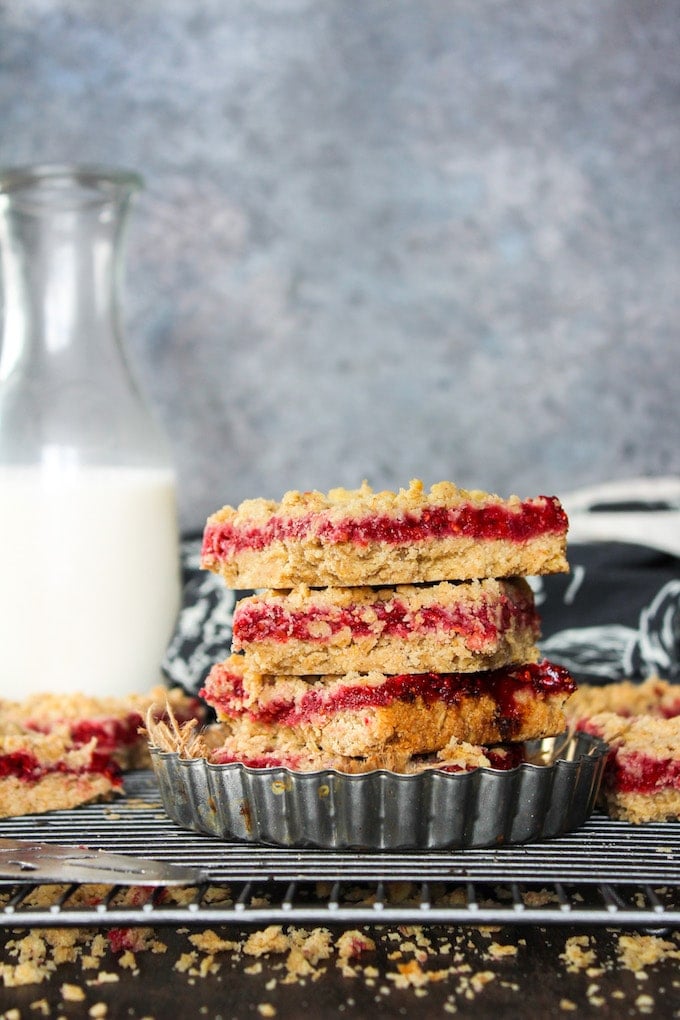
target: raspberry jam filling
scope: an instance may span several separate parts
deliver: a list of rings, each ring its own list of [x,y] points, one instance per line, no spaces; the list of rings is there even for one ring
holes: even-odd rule
[[[489,761],[489,767],[495,770],[509,771],[517,767],[526,760],[526,754],[523,745],[507,745],[507,747],[501,746],[490,748],[483,748]],[[437,766],[439,772],[456,773],[472,771],[478,766],[465,766],[456,764],[444,765]]]
[[[246,604],[235,609],[233,624],[234,648],[239,649],[253,642],[270,641],[281,643],[294,640],[316,643],[327,643],[339,632],[349,630],[354,640],[377,634],[383,637],[405,639],[415,634],[430,634],[439,631],[453,632],[465,638],[469,649],[478,650],[497,642],[499,632],[508,630],[513,622],[538,634],[538,617],[532,606],[517,604],[506,598],[494,603],[484,602],[472,605],[430,605],[413,610],[403,601],[395,598],[388,601],[378,601],[369,605],[354,604],[347,607],[312,605],[305,611],[291,612],[276,602],[259,602]]]
[[[138,712],[133,711],[123,718],[113,717],[72,720],[68,719],[51,719],[48,723],[43,720],[31,719],[24,723],[26,728],[35,732],[47,734],[56,726],[65,726],[75,746],[79,746],[89,743],[94,737],[98,751],[104,754],[110,754],[135,745],[140,742],[140,729],[145,722]],[[195,716],[200,718],[201,708],[199,699],[191,699],[186,706],[174,706],[173,713],[177,722],[184,722]],[[154,712],[155,720],[167,719],[167,714],[163,709]]]
[[[119,748],[134,745],[139,739],[139,729],[143,724],[143,718],[137,713],[133,713],[123,719],[110,718],[97,720],[59,721],[68,727],[70,736],[74,743],[79,746],[88,743],[94,736],[98,749],[102,752],[112,753]],[[36,732],[48,733],[51,727],[35,720],[31,720],[26,723],[26,727]]]
[[[396,516],[385,514],[335,520],[330,511],[306,514],[298,517],[273,516],[262,525],[247,524],[240,526],[228,521],[208,523],[204,532],[202,555],[205,563],[223,559],[247,549],[256,550],[264,548],[276,541],[299,540],[313,535],[323,544],[331,545],[349,543],[364,547],[375,542],[397,545],[432,539],[455,537],[504,540],[522,542],[544,534],[566,534],[567,516],[556,497],[541,496],[521,503],[514,509],[495,503],[481,505],[465,504],[455,507],[431,506],[418,512],[408,511]]]
[[[404,674],[386,677],[384,682],[379,685],[342,683],[333,686],[331,692],[310,685],[310,690],[297,699],[274,698],[245,707],[246,693],[243,677],[226,669],[222,663],[213,668],[200,695],[219,712],[234,717],[245,714],[262,723],[295,726],[319,716],[372,707],[386,707],[397,701],[412,702],[419,699],[427,705],[440,701],[448,705],[456,705],[464,698],[491,697],[497,705],[497,714],[508,726],[522,718],[522,695],[528,692],[542,698],[554,693],[568,695],[575,690],[575,682],[567,670],[548,661],[470,674],[460,673],[438,674]]]
[[[254,756],[238,756],[225,751],[215,751],[211,756],[211,762],[215,764],[240,764],[248,768],[259,769],[282,767],[296,770],[300,765],[300,757],[293,756],[279,757],[273,753]]]
[[[0,755],[0,778],[14,778],[31,783],[37,782],[46,776],[52,774],[75,775],[104,775],[115,785],[120,785],[122,781],[120,769],[107,755],[94,753],[87,768],[71,769],[65,761],[59,761],[51,765],[42,764],[37,757],[28,751],[17,751]]]
[[[652,794],[660,790],[671,788],[680,790],[680,761],[669,758],[660,758],[638,752],[627,754],[616,753],[607,763],[607,784],[622,793],[645,794]]]

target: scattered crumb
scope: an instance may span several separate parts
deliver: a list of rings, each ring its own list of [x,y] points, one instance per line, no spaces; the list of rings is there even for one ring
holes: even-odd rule
[[[109,983],[114,983],[119,981],[120,977],[117,973],[113,972],[99,971],[96,978],[89,980],[85,983],[89,986],[97,986]]]
[[[223,939],[217,935],[214,931],[208,929],[200,933],[194,934],[189,936],[189,940],[195,947],[201,951],[213,954],[222,951],[231,951],[239,948],[239,943],[232,940]]]
[[[70,1002],[84,1001],[85,997],[85,992],[83,988],[79,986],[65,983],[60,987],[61,994],[64,1001],[72,1001]]]
[[[337,967],[350,989],[360,987],[379,1005],[400,990],[419,1000],[434,996],[434,987],[445,982],[446,1001],[437,1007],[445,1014],[454,1015],[485,993],[488,985],[496,981],[507,1001],[514,997],[519,1014],[523,989],[509,969],[527,952],[527,938],[508,940],[508,929],[498,924],[441,929],[427,924],[358,928],[336,931],[320,926],[307,928],[273,924],[261,929],[239,933],[230,927],[176,930],[184,945],[166,965],[191,986],[212,978],[228,987],[230,969],[240,966],[240,973],[254,978],[261,993],[252,997],[252,1011],[261,1017],[275,1017],[278,1009],[268,997],[283,985],[307,986],[306,996],[313,1001],[312,985]],[[148,967],[156,967],[147,954],[166,954],[169,947],[154,928],[132,926],[94,932],[87,928],[32,929],[9,934],[0,963],[0,988],[52,982],[62,998],[56,1009],[51,998],[34,995],[30,1015],[60,1018],[70,1004],[83,1003],[82,1011],[94,1020],[105,1020],[111,1007],[92,1000],[99,985],[139,978],[145,953]],[[649,968],[663,961],[680,960],[680,940],[675,932],[667,936],[629,934],[612,927],[602,941],[592,932],[567,937],[560,957],[566,974],[578,975],[578,993],[592,1007],[633,1011],[633,1004],[639,1014],[653,1015],[658,1007],[651,995],[642,992]],[[616,969],[631,971],[638,983],[633,996],[610,984]],[[578,1012],[575,981],[562,986],[575,996],[556,997],[561,1012]],[[27,1020],[26,1006],[22,1011],[0,1012],[0,1020]],[[532,892],[531,902],[538,905],[549,893],[539,889]],[[69,965],[69,982],[58,982],[63,965]],[[346,998],[341,1011],[349,1017],[354,1000]],[[399,897],[408,898],[412,890],[405,882],[399,889]],[[72,979],[79,966],[85,979],[80,984]],[[357,902],[367,894],[359,886],[354,892]],[[226,902],[227,894],[224,889],[215,902]],[[99,891],[88,893],[98,902]]]
[[[523,893],[522,898],[524,904],[528,907],[536,907],[547,906],[551,904],[559,903],[559,899],[554,891],[544,889],[540,890],[528,890]]]
[[[620,935],[618,939],[619,960],[623,967],[636,973],[643,971],[645,967],[667,959],[680,959],[680,949],[676,943],[665,940],[658,936],[633,934],[635,935]]]
[[[376,945],[373,939],[358,930],[349,930],[342,933],[335,944],[339,959],[344,960],[361,956],[365,952],[375,950]]]
[[[277,925],[272,925],[263,930],[259,930],[252,933],[247,940],[243,948],[243,952],[247,955],[258,956],[273,953],[281,953],[285,951],[288,946],[288,942],[287,937],[283,934],[282,927]]]
[[[591,967],[595,962],[595,954],[592,950],[588,948],[590,944],[589,936],[585,935],[571,936],[565,944],[565,950],[559,957],[565,961],[566,970],[570,973],[574,973]]]
[[[183,953],[174,964],[174,969],[181,973],[184,973],[190,970],[194,965],[198,958],[198,954],[194,952],[189,952],[187,953]]]
[[[518,947],[511,944],[502,944],[494,942],[489,945],[487,952],[489,957],[493,959],[500,959],[507,956],[516,956],[518,952]]]

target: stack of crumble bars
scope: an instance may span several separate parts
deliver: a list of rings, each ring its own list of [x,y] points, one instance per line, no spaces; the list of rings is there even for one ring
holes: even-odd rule
[[[215,762],[240,762],[251,767],[284,766],[303,771],[332,767],[351,774],[383,769],[409,774],[431,767],[457,771],[484,765],[507,768],[520,762],[523,741],[561,733],[565,727],[563,705],[576,686],[567,670],[539,658],[539,620],[527,576],[567,571],[566,550],[567,518],[557,498],[507,499],[441,482],[426,492],[419,480],[398,492],[374,492],[365,482],[360,489],[286,493],[280,503],[257,498],[211,515],[203,535],[202,564],[236,590],[255,589],[257,593],[239,600],[234,611],[232,655],[212,667],[201,693],[222,722],[209,757]]]

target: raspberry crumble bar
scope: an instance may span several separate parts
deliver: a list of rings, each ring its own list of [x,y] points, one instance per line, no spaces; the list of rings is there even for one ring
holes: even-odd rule
[[[202,566],[221,575],[231,588],[289,588],[303,583],[311,586],[396,585],[430,581],[521,576],[568,571],[566,552],[567,517],[557,497],[540,496],[522,501],[516,495],[507,500],[488,493],[461,489],[448,482],[437,483],[427,493],[419,479],[398,492],[375,492],[365,482],[358,490],[332,489],[327,493],[290,491],[278,502],[262,499],[245,500],[237,509],[227,505],[208,519],[203,537]]]
[[[626,717],[642,715],[649,715],[662,718],[670,718],[680,715],[680,685],[671,683],[657,676],[651,676],[641,682],[635,682],[631,680],[595,685],[584,683],[580,685],[567,704],[568,719],[577,724],[601,712],[613,712]]]
[[[56,728],[48,734],[27,731],[10,723],[3,723],[0,739],[0,817],[46,812],[51,810],[71,808],[97,799],[108,799],[122,789],[122,777],[119,769],[109,756],[100,752],[95,738],[76,746],[65,728]]]
[[[576,686],[568,670],[539,658],[540,621],[527,576],[569,571],[566,556],[567,517],[557,497],[505,498],[441,481],[426,491],[419,479],[397,492],[374,491],[365,481],[360,488],[285,493],[280,501],[254,499],[220,509],[206,521],[200,564],[244,595],[234,606],[231,655],[212,667],[199,694],[216,713],[219,722],[203,729],[150,719],[147,730],[155,747],[216,764],[238,763],[255,769],[284,766],[298,772],[332,769],[352,774],[383,770],[415,776],[429,769],[452,772],[487,767],[506,770],[522,763],[526,742],[561,734],[565,727],[564,704]]]
[[[525,579],[491,580],[417,586],[336,588],[312,590],[302,585],[291,591],[270,590],[239,601],[234,609],[232,649],[244,652],[249,666],[264,673],[322,674],[377,670],[387,673],[472,671],[487,670],[512,663],[538,660],[539,622],[532,591]]]
[[[74,746],[82,746],[94,739],[97,752],[111,758],[124,770],[149,767],[148,741],[140,730],[150,705],[164,706],[169,704],[176,719],[187,720],[193,717],[202,718],[205,710],[198,698],[188,696],[178,688],[170,689],[158,685],[146,694],[133,694],[122,697],[92,697],[80,693],[56,695],[51,693],[35,694],[22,701],[0,700],[0,726],[11,723],[30,733],[48,734],[55,730],[67,735]]]
[[[244,656],[236,654],[213,667],[200,694],[224,721],[245,719],[262,727],[296,729],[306,744],[329,753],[351,757],[397,753],[410,756],[437,752],[452,739],[478,745],[518,742],[559,733],[564,727],[563,704],[576,686],[568,671],[546,662],[510,666],[483,673],[438,673],[387,675],[377,672],[311,677],[260,674],[247,669]]]
[[[680,686],[653,675],[641,683],[625,680],[600,686],[583,684],[569,700],[566,707],[568,719],[576,728],[605,740],[611,747],[605,770],[602,793],[606,810],[613,817],[636,823],[668,820],[680,817]]]
[[[646,715],[628,717],[611,712],[603,712],[580,724],[580,729],[604,740],[611,746],[605,769],[602,790],[607,810],[611,817],[637,823],[666,821],[680,818],[680,716],[662,718]]]
[[[362,755],[353,756],[326,750],[307,740],[298,728],[262,726],[247,719],[213,724],[197,732],[191,724],[180,726],[151,718],[148,723],[149,735],[157,748],[179,754],[184,759],[203,758],[212,764],[220,765],[237,763],[253,769],[285,767],[293,771],[309,772],[333,769],[346,774],[360,774],[381,769],[407,775],[415,775],[431,769],[453,773],[470,771],[482,767],[506,770],[514,768],[526,760],[523,745],[483,747],[452,739],[435,753],[415,755],[397,747],[369,751]]]

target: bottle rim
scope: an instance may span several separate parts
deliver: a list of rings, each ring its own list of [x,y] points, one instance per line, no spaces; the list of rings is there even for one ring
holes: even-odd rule
[[[45,163],[13,166],[0,166],[0,196],[19,196],[23,191],[32,192],[37,199],[42,185],[52,186],[54,193],[68,197],[78,205],[86,206],[100,204],[102,200],[113,198],[120,192],[130,194],[144,188],[144,179],[138,172],[119,167],[96,164]]]

